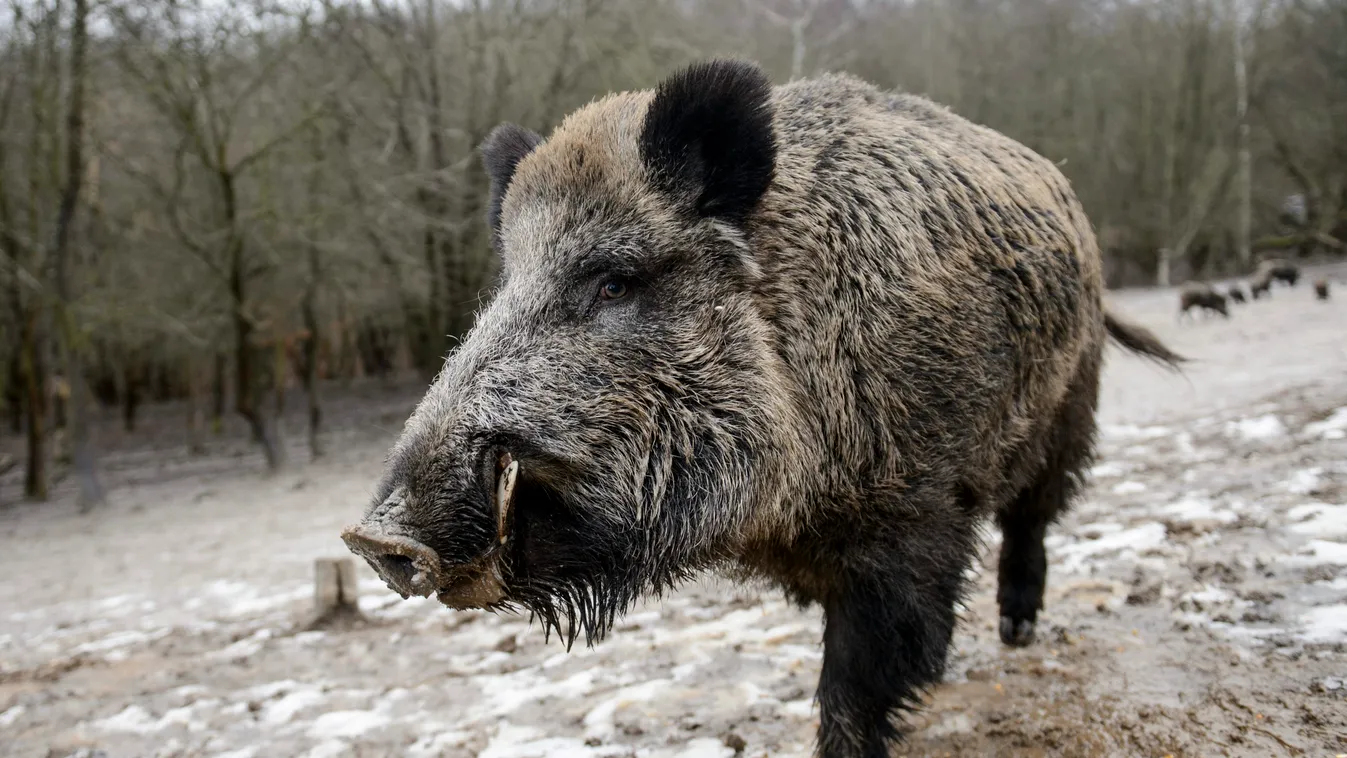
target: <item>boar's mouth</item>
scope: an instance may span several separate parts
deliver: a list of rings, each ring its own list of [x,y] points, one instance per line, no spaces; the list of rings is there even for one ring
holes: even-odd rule
[[[433,593],[439,602],[454,609],[487,608],[499,605],[506,600],[506,586],[501,564],[510,535],[516,488],[521,464],[506,452],[498,459],[491,506],[496,520],[496,538],[485,552],[467,564],[448,565],[432,548],[409,536],[392,531],[387,523],[366,521],[345,528],[341,535],[349,550],[365,559],[387,585],[405,599],[413,595],[427,598]]]

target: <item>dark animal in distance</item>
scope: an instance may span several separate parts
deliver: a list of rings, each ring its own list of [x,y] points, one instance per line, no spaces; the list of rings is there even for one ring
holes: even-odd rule
[[[799,603],[819,603],[825,614],[818,753],[827,758],[878,757],[900,738],[894,719],[942,676],[981,520],[994,515],[1003,535],[999,572],[1000,633],[1006,645],[1030,644],[1046,581],[1045,531],[1075,499],[1093,456],[1100,367],[1106,338],[1172,368],[1182,360],[1150,334],[1105,310],[1099,246],[1079,201],[1055,165],[1014,141],[917,96],[887,92],[843,74],[773,86],[755,63],[719,59],[682,69],[652,90],[609,95],[572,113],[546,138],[518,125],[499,125],[481,146],[490,184],[487,219],[502,271],[498,288],[409,420],[390,454],[372,505],[342,537],[399,594],[430,596],[453,608],[526,609],[570,646],[580,633],[593,645],[637,599],[710,569],[773,581]]]
[[[1296,285],[1300,276],[1300,270],[1297,265],[1284,259],[1268,259],[1260,263],[1255,274],[1264,274],[1269,277],[1271,282],[1283,282],[1292,287]]]
[[[1270,291],[1272,280],[1271,274],[1265,271],[1258,271],[1250,282],[1250,293],[1253,300],[1257,300],[1261,297],[1265,295],[1270,297]]]
[[[1196,283],[1190,283],[1180,289],[1180,317],[1190,315],[1190,309],[1197,308],[1218,313],[1228,319],[1229,315],[1226,296],[1217,291],[1209,285]]]
[[[1242,288],[1238,285],[1231,285],[1228,290],[1228,297],[1231,302],[1239,304],[1245,304],[1247,301]]]
[[[1314,290],[1316,295],[1316,299],[1322,301],[1327,301],[1329,298],[1329,283],[1327,278],[1319,278],[1314,283]]]

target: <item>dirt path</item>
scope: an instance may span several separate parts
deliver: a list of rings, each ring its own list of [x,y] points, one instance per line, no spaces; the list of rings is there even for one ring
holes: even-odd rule
[[[818,613],[794,610],[777,593],[707,580],[636,610],[598,647],[567,652],[521,618],[452,612],[429,602],[396,600],[362,565],[362,604],[371,622],[354,629],[305,630],[313,558],[345,554],[336,533],[365,505],[385,448],[413,396],[339,429],[335,458],[267,480],[247,473],[250,458],[219,457],[190,476],[156,477],[164,458],[125,450],[112,508],[81,519],[70,503],[0,511],[0,753],[9,756],[437,756],[499,758],[610,756],[799,756],[808,755],[817,719],[811,700],[820,662]],[[1087,499],[1051,534],[1048,605],[1035,646],[1009,651],[996,641],[993,591],[997,535],[989,533],[975,594],[969,598],[944,685],[931,692],[929,709],[910,720],[906,756],[1330,756],[1347,752],[1347,363],[1347,286],[1332,303],[1315,303],[1304,285],[1235,311],[1232,320],[1176,325],[1172,291],[1112,293],[1118,312],[1153,327],[1176,348],[1199,359],[1183,379],[1111,350],[1103,394],[1101,455]]]

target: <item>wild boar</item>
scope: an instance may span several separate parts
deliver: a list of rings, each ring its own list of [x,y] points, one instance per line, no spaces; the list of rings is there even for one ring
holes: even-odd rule
[[[1189,315],[1190,309],[1195,308],[1217,312],[1225,318],[1229,318],[1226,296],[1218,292],[1209,285],[1200,283],[1188,283],[1180,291],[1180,316]]]
[[[1253,300],[1257,300],[1264,295],[1270,296],[1270,292],[1271,284],[1273,280],[1271,274],[1266,271],[1258,271],[1250,281],[1250,293]]]
[[[887,93],[849,75],[828,75],[774,87],[755,63],[718,59],[686,67],[650,90],[609,95],[572,113],[547,138],[514,124],[499,125],[481,147],[491,186],[487,219],[501,266],[498,288],[406,424],[365,518],[342,535],[402,595],[434,595],[450,608],[526,608],[570,646],[581,632],[592,645],[634,601],[708,569],[771,580],[797,602],[823,606],[820,756],[880,756],[899,737],[893,718],[942,674],[981,520],[994,515],[1004,536],[999,569],[1000,633],[1006,645],[1030,644],[1046,581],[1045,531],[1077,495],[1093,455],[1100,366],[1106,336],[1169,367],[1183,360],[1148,332],[1105,311],[1099,248],[1083,209],[1056,166],[1018,143],[912,94]]]
[[[1300,275],[1300,270],[1297,265],[1284,259],[1275,258],[1261,261],[1257,269],[1257,273],[1267,275],[1272,282],[1281,281],[1292,287],[1296,285]]]
[[[1316,295],[1316,299],[1322,301],[1327,301],[1329,298],[1329,283],[1327,278],[1319,278],[1314,283],[1314,290]]]
[[[1245,304],[1247,301],[1241,286],[1237,284],[1229,286],[1228,295],[1230,301],[1237,304]]]

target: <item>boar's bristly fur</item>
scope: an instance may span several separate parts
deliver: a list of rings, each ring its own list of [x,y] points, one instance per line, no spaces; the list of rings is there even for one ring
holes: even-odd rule
[[[830,75],[774,87],[753,63],[719,60],[688,67],[651,91],[612,94],[571,114],[545,140],[513,124],[499,127],[482,149],[492,188],[488,218],[502,263],[499,288],[412,416],[393,451],[374,506],[347,541],[403,594],[434,592],[453,607],[522,607],[572,643],[580,632],[593,644],[634,601],[710,567],[774,582],[800,603],[820,603],[825,617],[819,753],[830,758],[882,755],[899,736],[893,719],[942,674],[981,520],[994,516],[1003,534],[998,582],[1002,640],[1030,645],[1046,582],[1045,532],[1078,493],[1093,453],[1100,367],[1105,339],[1169,365],[1182,361],[1149,332],[1104,312],[1100,253],[1090,225],[1067,181],[1053,164],[1018,143],[917,96],[885,92],[847,75]]]

